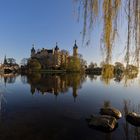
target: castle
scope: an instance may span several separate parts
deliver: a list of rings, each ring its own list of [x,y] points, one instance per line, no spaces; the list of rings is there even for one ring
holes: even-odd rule
[[[40,62],[42,69],[55,68],[66,67],[66,64],[67,66],[71,58],[72,57],[78,57],[78,47],[76,43],[76,40],[75,43],[73,47],[73,56],[70,56],[68,52],[69,51],[64,50],[60,50],[57,43],[56,42],[56,46],[52,49],[48,49],[42,48],[41,50],[37,50],[37,52],[34,47],[34,43],[31,50],[31,59],[36,59]]]

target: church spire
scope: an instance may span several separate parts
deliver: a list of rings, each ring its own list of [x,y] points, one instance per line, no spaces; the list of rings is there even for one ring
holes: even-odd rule
[[[57,41],[56,44],[55,50],[58,51],[59,49]]]
[[[75,43],[73,47],[73,56],[76,57],[77,57],[78,53],[78,47],[76,43],[76,41],[75,39]]]
[[[75,46],[76,44],[76,39],[75,41]]]
[[[34,47],[36,45],[32,44],[31,54],[31,58],[32,57],[35,55],[36,51]]]
[[[7,64],[7,59],[5,54],[4,60],[4,64]]]
[[[73,49],[74,48],[76,48],[77,50],[78,47],[76,43],[76,39],[75,42]]]

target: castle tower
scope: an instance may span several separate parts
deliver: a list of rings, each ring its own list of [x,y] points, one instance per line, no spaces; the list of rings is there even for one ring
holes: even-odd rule
[[[34,56],[36,52],[34,46],[34,44],[32,44],[31,55],[31,57],[35,57]]]
[[[56,43],[55,52],[58,52],[59,50],[59,48],[57,42]]]
[[[78,53],[78,47],[76,43],[76,39],[75,42],[73,49],[73,56],[76,57],[77,57]]]
[[[61,63],[60,55],[59,48],[57,42],[56,43],[56,47],[53,49],[55,50],[54,53],[54,65],[55,67],[59,67]]]

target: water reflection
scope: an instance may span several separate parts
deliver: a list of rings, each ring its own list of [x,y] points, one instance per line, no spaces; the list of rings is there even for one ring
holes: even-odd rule
[[[111,68],[107,68],[105,71],[104,70],[100,76],[98,75],[92,74],[88,74],[88,76],[91,81],[95,80],[95,82],[98,78],[99,76],[100,80],[101,81],[106,85],[110,85],[112,80],[113,81],[114,81],[118,83],[123,82],[123,84],[125,87],[129,85],[131,81],[132,84],[139,76],[138,73],[134,73],[130,72],[121,73],[117,74],[117,73],[114,74],[112,69]],[[112,71],[111,73],[108,71]]]
[[[42,94],[51,93],[55,95],[57,95],[60,93],[66,93],[70,87],[73,89],[73,96],[77,97],[77,89],[81,88],[81,87],[84,81],[85,82],[87,77],[92,81],[100,80],[101,81],[106,85],[110,85],[110,84],[112,80],[118,83],[120,83],[122,80],[124,84],[124,86],[126,86],[131,82],[135,81],[138,77],[138,73],[135,73],[126,71],[125,73],[121,73],[117,74],[118,73],[112,74],[114,73],[109,71],[113,71],[112,68],[113,67],[110,67],[104,70],[103,71],[101,75],[91,74],[86,75],[82,74],[83,75],[79,74],[75,73],[76,74],[52,74],[38,73],[34,73],[26,75],[21,75],[20,79],[23,84],[30,84],[31,88],[31,93],[33,94],[36,92],[38,92]],[[6,84],[11,84],[16,82],[16,78],[20,75],[16,74],[2,74],[4,75],[0,75],[0,79]]]
[[[27,75],[27,81],[30,85],[32,95],[33,94],[35,94],[37,92],[42,94],[46,94],[49,93],[53,94],[57,96],[60,94],[64,94],[70,89],[68,88],[72,88],[72,94],[75,99],[78,95],[78,91],[77,90],[82,87],[82,83],[85,81],[85,77],[84,75],[76,74],[63,74],[65,75],[60,74],[60,75],[53,74],[49,75],[51,74],[36,73],[32,73],[34,74]]]
[[[140,96],[135,88],[131,87],[123,88],[118,86],[114,86],[116,82],[120,84],[116,85],[123,85],[126,77],[127,83],[132,80],[135,80],[137,76],[136,74],[133,75],[128,73],[126,74],[109,76],[108,74],[100,75],[101,76],[93,75],[67,74],[53,74],[35,73],[25,75],[1,75],[1,83],[5,82],[6,86],[6,91],[0,92],[0,104],[3,121],[0,120],[0,136],[2,133],[2,139],[10,137],[14,138],[16,137],[20,139],[22,136],[24,140],[26,135],[27,139],[36,139],[36,136],[41,139],[45,139],[47,138],[51,140],[56,139],[67,139],[68,135],[70,138],[68,139],[79,139],[83,140],[88,139],[103,139],[110,140],[116,139],[127,140],[140,139],[140,128],[132,125],[128,123],[125,119],[126,114],[131,111],[140,112],[140,105],[138,104]],[[85,118],[91,114],[98,114],[101,107],[115,107],[123,112],[123,118],[119,119],[119,124],[117,129],[111,133],[105,133],[95,130],[89,128],[85,122]],[[56,102],[52,96],[41,96],[46,94],[60,96],[60,98]],[[72,102],[74,97],[74,101],[78,95],[78,99],[76,102]],[[108,87],[102,85],[104,84],[108,84]],[[61,95],[65,94],[67,96],[61,96]],[[2,83],[1,86],[5,86]],[[112,82],[114,83],[112,87]],[[71,100],[71,95],[73,97]],[[128,99],[132,99],[129,101]],[[28,137],[30,134],[30,138]]]
[[[124,138],[126,140],[139,140],[140,138],[140,127],[136,127],[132,125],[126,121],[124,121],[123,123],[124,135],[125,133]],[[125,117],[128,113],[133,111],[134,112],[140,112],[140,104],[136,105],[135,105],[129,100],[124,100],[124,105],[123,112]]]
[[[88,75],[88,76],[91,81],[95,80],[96,81],[98,76],[97,75],[89,74]]]
[[[18,74],[9,73],[11,74],[1,74],[0,77],[1,81],[3,79],[4,84],[5,82],[5,87],[8,82],[8,84],[12,83],[10,84],[15,83],[16,79],[16,76],[17,78]]]
[[[140,138],[140,127],[138,126],[133,125],[128,122],[127,123],[126,116],[129,112],[137,112],[137,113],[139,112],[140,114],[140,104],[135,105],[137,104],[131,102],[131,100],[123,100],[122,104],[123,108],[122,107],[123,118],[119,120],[122,120],[117,123],[122,124],[119,126],[120,125],[116,126],[119,127],[122,132],[123,135],[120,138],[124,140],[139,140]],[[105,136],[105,140],[113,140],[114,138],[114,133],[107,133],[106,131]],[[104,107],[112,107],[111,103],[108,99],[108,101],[104,101],[103,106]],[[101,132],[103,131],[97,128],[93,128],[97,130],[97,131],[101,131]],[[114,131],[116,131],[115,129]]]

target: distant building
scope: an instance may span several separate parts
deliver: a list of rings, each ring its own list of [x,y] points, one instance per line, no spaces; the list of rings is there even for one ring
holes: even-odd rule
[[[39,50],[35,50],[34,45],[34,43],[31,50],[31,59],[35,59],[39,60],[40,63],[42,68],[44,69],[47,68],[59,68],[67,65],[69,60],[70,56],[67,50],[60,50],[57,43],[56,42],[56,46],[55,47],[51,49],[47,49],[43,48],[41,50],[37,49]],[[73,56],[76,57],[78,56],[78,45],[77,47],[76,40],[73,48]]]
[[[15,72],[19,70],[19,66],[15,61],[15,59],[11,58],[6,58],[6,55],[4,58],[3,65],[2,63],[0,69],[5,72],[5,71],[10,72]]]

